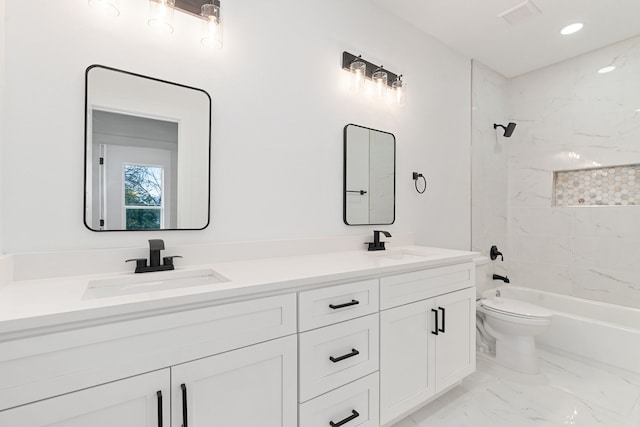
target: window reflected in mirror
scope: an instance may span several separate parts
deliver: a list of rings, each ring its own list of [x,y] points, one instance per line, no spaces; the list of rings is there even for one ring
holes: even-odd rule
[[[211,102],[207,93],[201,90],[102,66],[92,66],[87,69],[86,79],[85,188],[85,225],[93,231],[163,230],[176,229],[202,229],[209,224],[210,150],[210,130]]]

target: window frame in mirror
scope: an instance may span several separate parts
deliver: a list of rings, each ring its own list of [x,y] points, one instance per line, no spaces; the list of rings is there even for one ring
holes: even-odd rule
[[[211,161],[212,147],[211,143],[212,129],[212,101],[210,96],[205,90],[174,82],[148,76],[103,65],[93,64],[86,68],[85,75],[84,137],[84,189],[83,220],[84,224],[89,230],[97,232],[129,232],[150,231],[154,232],[163,231],[190,230],[202,230],[208,227],[211,223]],[[206,105],[208,109],[206,125],[204,121],[203,122],[208,128],[206,132],[207,138],[206,144],[207,164],[206,188],[202,192],[206,191],[206,221],[202,226],[166,228],[134,229],[98,229],[102,225],[95,226],[92,222],[92,218],[88,218],[88,203],[93,203],[93,200],[89,200],[90,189],[93,185],[92,177],[89,174],[89,144],[93,143],[89,133],[89,109],[90,71],[98,68],[135,77],[199,92],[206,96]],[[205,209],[200,209],[201,213]]]
[[[396,215],[396,139],[394,134],[376,129],[350,123],[345,126],[343,132],[343,215],[343,221],[346,225],[353,226],[384,225],[390,225],[395,223]],[[393,203],[392,218],[390,222],[383,222],[349,223],[348,210],[348,202],[347,197],[350,191],[355,191],[347,189],[348,165],[348,129],[351,126],[367,130],[371,135],[371,132],[376,132],[388,135],[392,138],[393,146],[393,197],[391,198]]]

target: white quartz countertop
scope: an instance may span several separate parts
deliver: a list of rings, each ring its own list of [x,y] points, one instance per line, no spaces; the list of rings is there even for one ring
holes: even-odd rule
[[[58,328],[81,327],[83,323],[92,324],[99,322],[142,316],[195,306],[216,304],[223,300],[266,295],[270,293],[293,292],[315,285],[328,284],[419,269],[452,264],[472,260],[477,254],[472,252],[415,246],[406,246],[376,252],[358,251],[337,252],[324,254],[257,259],[184,267],[176,266],[176,271],[185,270],[211,269],[229,280],[225,282],[101,298],[89,297],[86,291],[90,281],[113,278],[139,277],[143,275],[163,275],[159,273],[78,276],[50,279],[17,281],[0,288],[0,338],[8,339],[24,335],[31,335],[37,329],[45,327],[52,331]]]

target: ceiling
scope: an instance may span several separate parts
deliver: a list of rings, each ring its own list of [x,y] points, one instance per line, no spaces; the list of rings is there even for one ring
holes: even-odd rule
[[[547,66],[640,34],[640,0],[422,0],[370,0],[429,34],[460,53],[477,60],[507,77],[512,77]],[[519,11],[529,11],[531,2],[540,13],[525,17],[512,24],[497,16],[508,10],[526,3],[525,8]],[[560,29],[574,22],[584,22],[583,30],[568,36],[560,35]]]

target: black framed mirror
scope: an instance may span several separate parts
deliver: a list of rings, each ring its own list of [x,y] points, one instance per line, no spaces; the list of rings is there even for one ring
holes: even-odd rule
[[[93,65],[87,68],[85,76],[85,171],[84,224],[92,231],[197,230],[207,228],[210,220],[211,99],[206,91],[176,83],[100,65]]]
[[[396,143],[395,136],[390,133],[353,124],[348,124],[344,129],[344,174],[343,197],[343,219],[346,225],[387,225],[395,222],[395,157]]]

